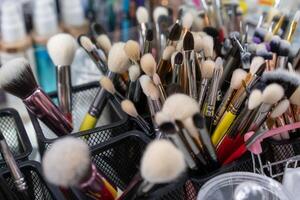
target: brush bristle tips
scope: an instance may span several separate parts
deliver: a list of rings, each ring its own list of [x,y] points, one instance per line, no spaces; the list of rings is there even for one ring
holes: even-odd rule
[[[262,92],[260,90],[257,89],[253,90],[250,94],[248,104],[248,109],[251,110],[252,110],[257,107],[262,103]]]
[[[137,19],[140,24],[143,23],[147,23],[149,20],[149,14],[146,8],[142,6],[138,7],[138,8],[136,12]]]
[[[111,94],[115,94],[116,91],[113,83],[108,77],[102,77],[100,80],[100,84],[102,88],[103,88],[108,92]]]
[[[194,49],[194,38],[192,33],[188,31],[185,36],[183,40],[183,47],[184,51],[190,51]]]
[[[202,65],[200,69],[201,71],[202,78],[206,78],[208,79],[212,78],[216,65],[214,61],[210,60],[205,60]]]
[[[124,50],[124,48],[125,44],[122,42],[118,42],[113,45],[109,52],[108,59],[108,67],[110,71],[116,73],[121,74],[127,71],[129,67],[129,60]]]
[[[148,54],[143,55],[141,59],[141,67],[144,72],[149,76],[153,76],[156,71],[156,69],[157,65],[155,60],[152,54],[148,53]]]
[[[143,178],[147,181],[151,183],[165,183],[173,181],[180,176],[180,174],[184,172],[186,166],[183,153],[173,145],[170,141],[166,140],[155,140],[148,145],[145,151],[141,161],[141,174]]]
[[[130,41],[127,41],[124,47],[124,50],[129,59],[132,59],[130,60],[136,61],[140,60],[140,47],[138,42],[132,40],[128,40]]]
[[[122,110],[128,114],[129,115],[135,118],[138,116],[137,110],[136,109],[132,101],[131,101],[127,99],[125,101],[124,99],[121,103],[121,106]]]
[[[170,60],[172,55],[175,51],[176,50],[174,46],[168,46],[164,49],[162,57],[163,60],[168,60],[166,61]]]
[[[185,28],[189,29],[191,28],[193,23],[193,19],[194,19],[192,14],[190,12],[186,12],[188,13],[185,13],[182,19],[182,26]]]

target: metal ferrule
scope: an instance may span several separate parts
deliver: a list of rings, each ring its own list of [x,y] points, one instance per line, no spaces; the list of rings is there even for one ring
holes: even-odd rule
[[[201,109],[204,101],[206,90],[207,90],[208,82],[210,80],[206,79],[203,79],[201,82],[200,89],[199,98],[198,102],[200,107],[200,111]]]
[[[141,33],[143,41],[145,40],[146,36],[147,29],[147,25],[145,23],[141,23],[140,25]]]
[[[91,116],[98,118],[101,114],[104,108],[107,101],[106,95],[107,97],[107,91],[105,89],[101,88],[100,87],[94,99],[92,104],[89,109],[89,111],[88,111]],[[116,76],[116,74],[110,71],[107,73],[107,77],[111,79],[112,80],[114,80]]]
[[[110,191],[109,190],[106,186],[104,182],[104,178],[99,172],[94,164],[91,164],[91,168],[89,172],[89,173],[85,179],[84,181],[83,179],[79,185],[79,187],[89,196],[94,198],[92,199],[102,199],[113,200],[114,198]]]
[[[213,145],[211,140],[210,135],[206,129],[204,128],[200,129],[199,130],[199,134],[202,142],[203,142],[205,149],[206,150],[210,157],[213,161],[218,162],[217,156],[216,154],[215,147]]]
[[[234,64],[236,61],[238,59],[230,55],[227,60],[226,64],[224,66],[223,71],[223,75],[220,80],[220,85],[222,88],[225,83],[226,82],[230,83],[230,77],[235,68],[234,66],[235,66]]]
[[[167,44],[167,38],[165,34],[164,33],[160,33],[159,38],[160,38],[159,42],[160,48],[159,47],[160,51],[160,55],[162,55],[165,48]]]
[[[143,50],[143,55],[149,53],[151,53],[152,49],[152,45],[151,41],[146,40],[144,41]]]
[[[90,53],[89,51],[89,55],[90,57],[96,65],[98,69],[103,73],[101,74],[105,74],[107,72],[108,68],[106,64],[101,57],[98,52],[96,48],[94,48]]]
[[[24,176],[18,167],[16,162],[10,150],[8,145],[5,140],[3,140],[0,141],[0,146],[1,152],[8,167],[13,177],[14,181],[14,183],[18,191],[24,191],[28,189]]]
[[[165,89],[164,89],[162,84],[158,84],[157,86],[160,93],[160,98],[162,105],[164,103],[167,97],[167,95],[165,91]]]
[[[172,83],[174,84],[177,83],[175,84],[180,84],[180,78],[179,74],[181,66],[182,65],[176,64],[174,66],[172,77]]]
[[[263,103],[259,108],[248,130],[251,131],[257,131],[264,122],[266,120],[267,116],[273,105],[269,104]]]
[[[189,89],[189,94],[192,98],[197,99],[197,89],[196,74],[196,70],[194,56],[194,52],[193,50],[191,51],[184,51],[184,63],[185,67],[187,70]]]
[[[47,125],[56,135],[61,136],[66,135],[72,132],[73,128],[70,122],[62,112],[56,106],[46,94],[39,88],[37,88],[32,94],[25,99],[23,99],[23,101],[29,111],[37,117]]]
[[[219,121],[225,112],[228,106],[233,95],[234,89],[230,88],[226,91],[226,92],[221,103],[218,108],[215,115],[213,123],[215,125],[217,125]]]
[[[286,69],[288,61],[288,57],[282,56],[278,56],[276,64],[276,68],[279,69],[277,68]]]
[[[295,119],[293,115],[293,112],[291,106],[289,106],[288,110],[283,114],[285,122],[287,123],[285,124],[291,124],[295,123]],[[292,132],[296,132],[296,130],[294,129],[292,130],[290,131]]]
[[[222,68],[219,69],[221,70],[215,70],[212,81],[211,82],[210,93],[209,91],[208,102],[206,112],[206,116],[212,117],[214,115],[215,107],[217,99],[218,92],[220,79],[222,75]]]
[[[72,90],[70,66],[57,66],[57,89],[59,104],[61,109],[63,113],[68,114],[72,112],[72,93],[71,88]]]

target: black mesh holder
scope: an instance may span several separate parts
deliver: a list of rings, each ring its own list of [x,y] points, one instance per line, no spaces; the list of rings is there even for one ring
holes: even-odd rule
[[[8,109],[1,109],[0,112],[0,129],[3,134],[10,149],[12,153],[17,161],[22,160],[26,160],[31,152],[32,151],[32,147],[25,129],[21,119],[17,111],[11,108],[6,108]],[[4,166],[5,166],[5,162],[0,153],[0,168]]]
[[[58,187],[48,184],[43,178],[41,170],[41,166],[38,162],[34,161],[24,161],[19,166],[24,176],[28,186],[28,193],[31,200],[63,200],[65,199]],[[2,169],[0,172],[0,199],[7,200],[22,200],[22,195],[17,191],[12,177],[8,169]]]
[[[90,83],[74,87],[72,90],[72,108],[74,131],[73,136],[78,137],[89,136],[85,137],[89,146],[93,146],[103,142],[113,137],[137,128],[135,123],[122,111],[118,104],[113,100],[109,99],[101,116],[97,124],[96,128],[86,131],[81,132],[77,132],[86,113],[87,113],[90,106],[99,88],[99,83],[97,82]],[[48,147],[51,143],[58,137],[38,119],[33,115],[29,113],[34,127],[36,131],[37,138],[40,151],[42,156],[44,152]],[[57,101],[57,94],[52,92],[49,96],[55,101]]]

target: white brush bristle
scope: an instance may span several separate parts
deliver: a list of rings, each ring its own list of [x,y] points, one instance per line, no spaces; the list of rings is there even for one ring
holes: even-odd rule
[[[298,10],[295,15],[294,18],[294,20],[292,21],[299,22],[300,18],[300,11]]]
[[[164,123],[166,122],[170,122],[171,120],[170,116],[168,116],[165,112],[164,114],[161,110],[159,113],[158,111],[155,115],[155,121],[157,124],[159,126]]]
[[[137,8],[136,14],[137,20],[139,24],[146,23],[148,23],[149,19],[149,15],[148,10],[143,6],[141,6]]]
[[[265,42],[270,42],[271,41],[273,37],[273,33],[268,31],[265,36],[264,39]]]
[[[91,166],[90,154],[88,145],[80,139],[75,138],[71,137],[65,137],[54,142],[50,149],[45,152],[42,162],[43,172],[45,177],[50,183],[64,187],[78,186],[83,179],[87,176]]]
[[[159,6],[155,8],[153,12],[153,18],[155,23],[159,22],[158,21],[158,18],[162,15],[168,16],[169,14],[167,8],[160,6]]]
[[[262,103],[262,92],[260,90],[256,89],[254,90],[253,90],[250,94],[248,102],[248,109],[251,110],[252,110],[257,107]]]
[[[152,54],[148,53],[144,55],[143,55],[140,62],[141,63],[141,67],[145,74],[149,76],[153,76],[156,71],[157,64]]]
[[[269,85],[264,89],[262,94],[263,102],[269,104],[274,104],[278,102],[278,101],[284,97],[284,88],[280,85],[276,83],[273,83]]]
[[[127,41],[124,47],[124,50],[129,59],[132,59],[130,60],[136,61],[140,60],[140,47],[138,42],[132,40],[128,40],[130,41]]]
[[[131,116],[135,118],[138,116],[138,113],[132,101],[131,101],[127,99],[125,101],[124,99],[121,103],[121,107],[124,112]]]
[[[203,50],[203,44],[202,37],[197,33],[193,33],[194,41],[194,50],[195,52],[199,52]]]
[[[183,120],[189,117],[190,117],[196,113],[199,112],[199,106],[197,102],[192,98],[184,94],[174,94],[168,97],[163,105],[162,111],[166,114],[172,118],[172,120],[178,119],[179,120]]]
[[[295,91],[290,98],[290,102],[295,105],[300,106],[300,99],[299,101],[300,97],[300,86],[298,86],[298,87]]]
[[[246,78],[247,74],[247,72],[245,70],[241,69],[235,69],[233,73],[231,78],[230,87],[236,90],[240,88],[242,84],[242,81]]]
[[[95,46],[90,39],[91,38],[89,38],[86,36],[82,35],[81,37],[80,35],[79,41],[80,39],[80,44],[89,52],[91,52],[94,48],[95,50]]]
[[[0,88],[5,85],[9,84],[10,83],[16,79],[22,78],[20,76],[25,69],[26,71],[27,66],[29,66],[29,61],[22,57],[19,58],[16,58],[9,61],[5,63],[0,68]]]
[[[190,29],[192,27],[193,21],[194,20],[193,16],[190,12],[186,12],[188,13],[185,13],[182,19],[182,26],[187,29]]]
[[[131,81],[133,82],[137,80],[141,74],[141,71],[139,66],[137,65],[131,65],[128,70],[128,72],[130,80]]]
[[[125,43],[121,42],[118,42],[113,45],[109,52],[108,59],[108,67],[111,72],[115,72],[116,73],[121,74],[127,71],[129,67],[129,60],[124,50]]]
[[[203,46],[204,53],[205,57],[211,58],[213,57],[214,49],[214,41],[212,37],[207,35],[208,36],[205,36],[202,38]]]
[[[173,181],[180,176],[181,173],[185,171],[186,165],[183,153],[173,145],[170,141],[162,139],[163,140],[155,140],[148,145],[141,160],[141,174],[144,180],[151,183],[165,183]]]
[[[183,122],[184,126],[188,131],[188,132],[192,137],[197,138],[199,137],[199,132],[195,126],[192,117],[190,117],[186,119]]]
[[[288,99],[283,99],[285,100],[280,101],[275,107],[272,111],[270,115],[270,117],[274,119],[275,118],[279,117],[280,116],[284,113],[286,112],[290,105],[290,103]]]
[[[215,72],[216,70],[221,72],[222,75],[223,71],[223,59],[220,57],[218,57],[215,62]]]
[[[146,96],[148,96],[152,99],[150,100],[159,100],[160,96],[160,93],[157,87],[151,82],[151,83],[146,84],[146,87],[144,93],[145,91]]]
[[[75,53],[77,46],[76,42],[72,35],[64,33],[60,33],[53,36],[48,40],[47,45],[47,49],[50,56],[53,62],[56,66],[69,66],[71,65],[75,55]]]
[[[155,85],[161,85],[161,83],[162,85],[161,80],[158,74],[156,73],[155,73],[152,78],[153,78],[153,81]]]
[[[182,39],[178,41],[176,45],[176,51],[181,51],[183,48],[183,40]]]
[[[106,54],[108,54],[112,46],[111,42],[109,38],[106,34],[102,34],[96,38],[97,45],[102,49],[103,49]]]
[[[115,94],[116,91],[113,83],[108,77],[103,76],[100,80],[100,84],[102,88],[103,88],[108,92],[112,94]]]
[[[162,58],[164,60],[170,60],[172,55],[176,50],[174,46],[168,46],[164,49],[163,53]]]
[[[201,66],[200,68],[201,72],[202,79],[203,78],[208,79],[212,78],[214,71],[216,65],[214,61],[210,60],[205,60]]]
[[[257,56],[253,58],[250,66],[250,72],[253,76],[255,74],[261,65],[265,62],[264,58]]]
[[[147,75],[142,75],[139,79],[141,87],[144,93],[145,93],[146,89],[148,84],[153,84],[151,78]],[[150,96],[146,94],[144,94],[147,96]]]

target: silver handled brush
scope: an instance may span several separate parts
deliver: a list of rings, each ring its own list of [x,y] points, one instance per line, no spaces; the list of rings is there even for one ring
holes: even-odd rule
[[[53,62],[56,66],[57,78],[57,89],[59,104],[61,109],[65,114],[70,121],[72,121],[72,110],[71,105],[72,107],[71,86],[72,88],[71,79],[71,70],[70,68],[74,58],[76,49],[76,42],[72,35],[61,33],[50,38],[47,44],[47,49],[51,58]]]
[[[31,199],[28,193],[28,186],[27,184],[24,176],[20,170],[13,156],[12,152],[11,152],[7,143],[1,131],[0,132],[0,151],[12,175],[14,182],[15,185],[18,191],[22,193],[22,197],[26,200],[30,200]]]
[[[144,42],[146,38],[147,29],[147,25],[149,21],[149,14],[147,9],[143,6],[139,6],[137,10],[136,11],[136,17],[139,24],[140,25],[139,30],[139,42],[140,46],[144,47],[145,46]]]

